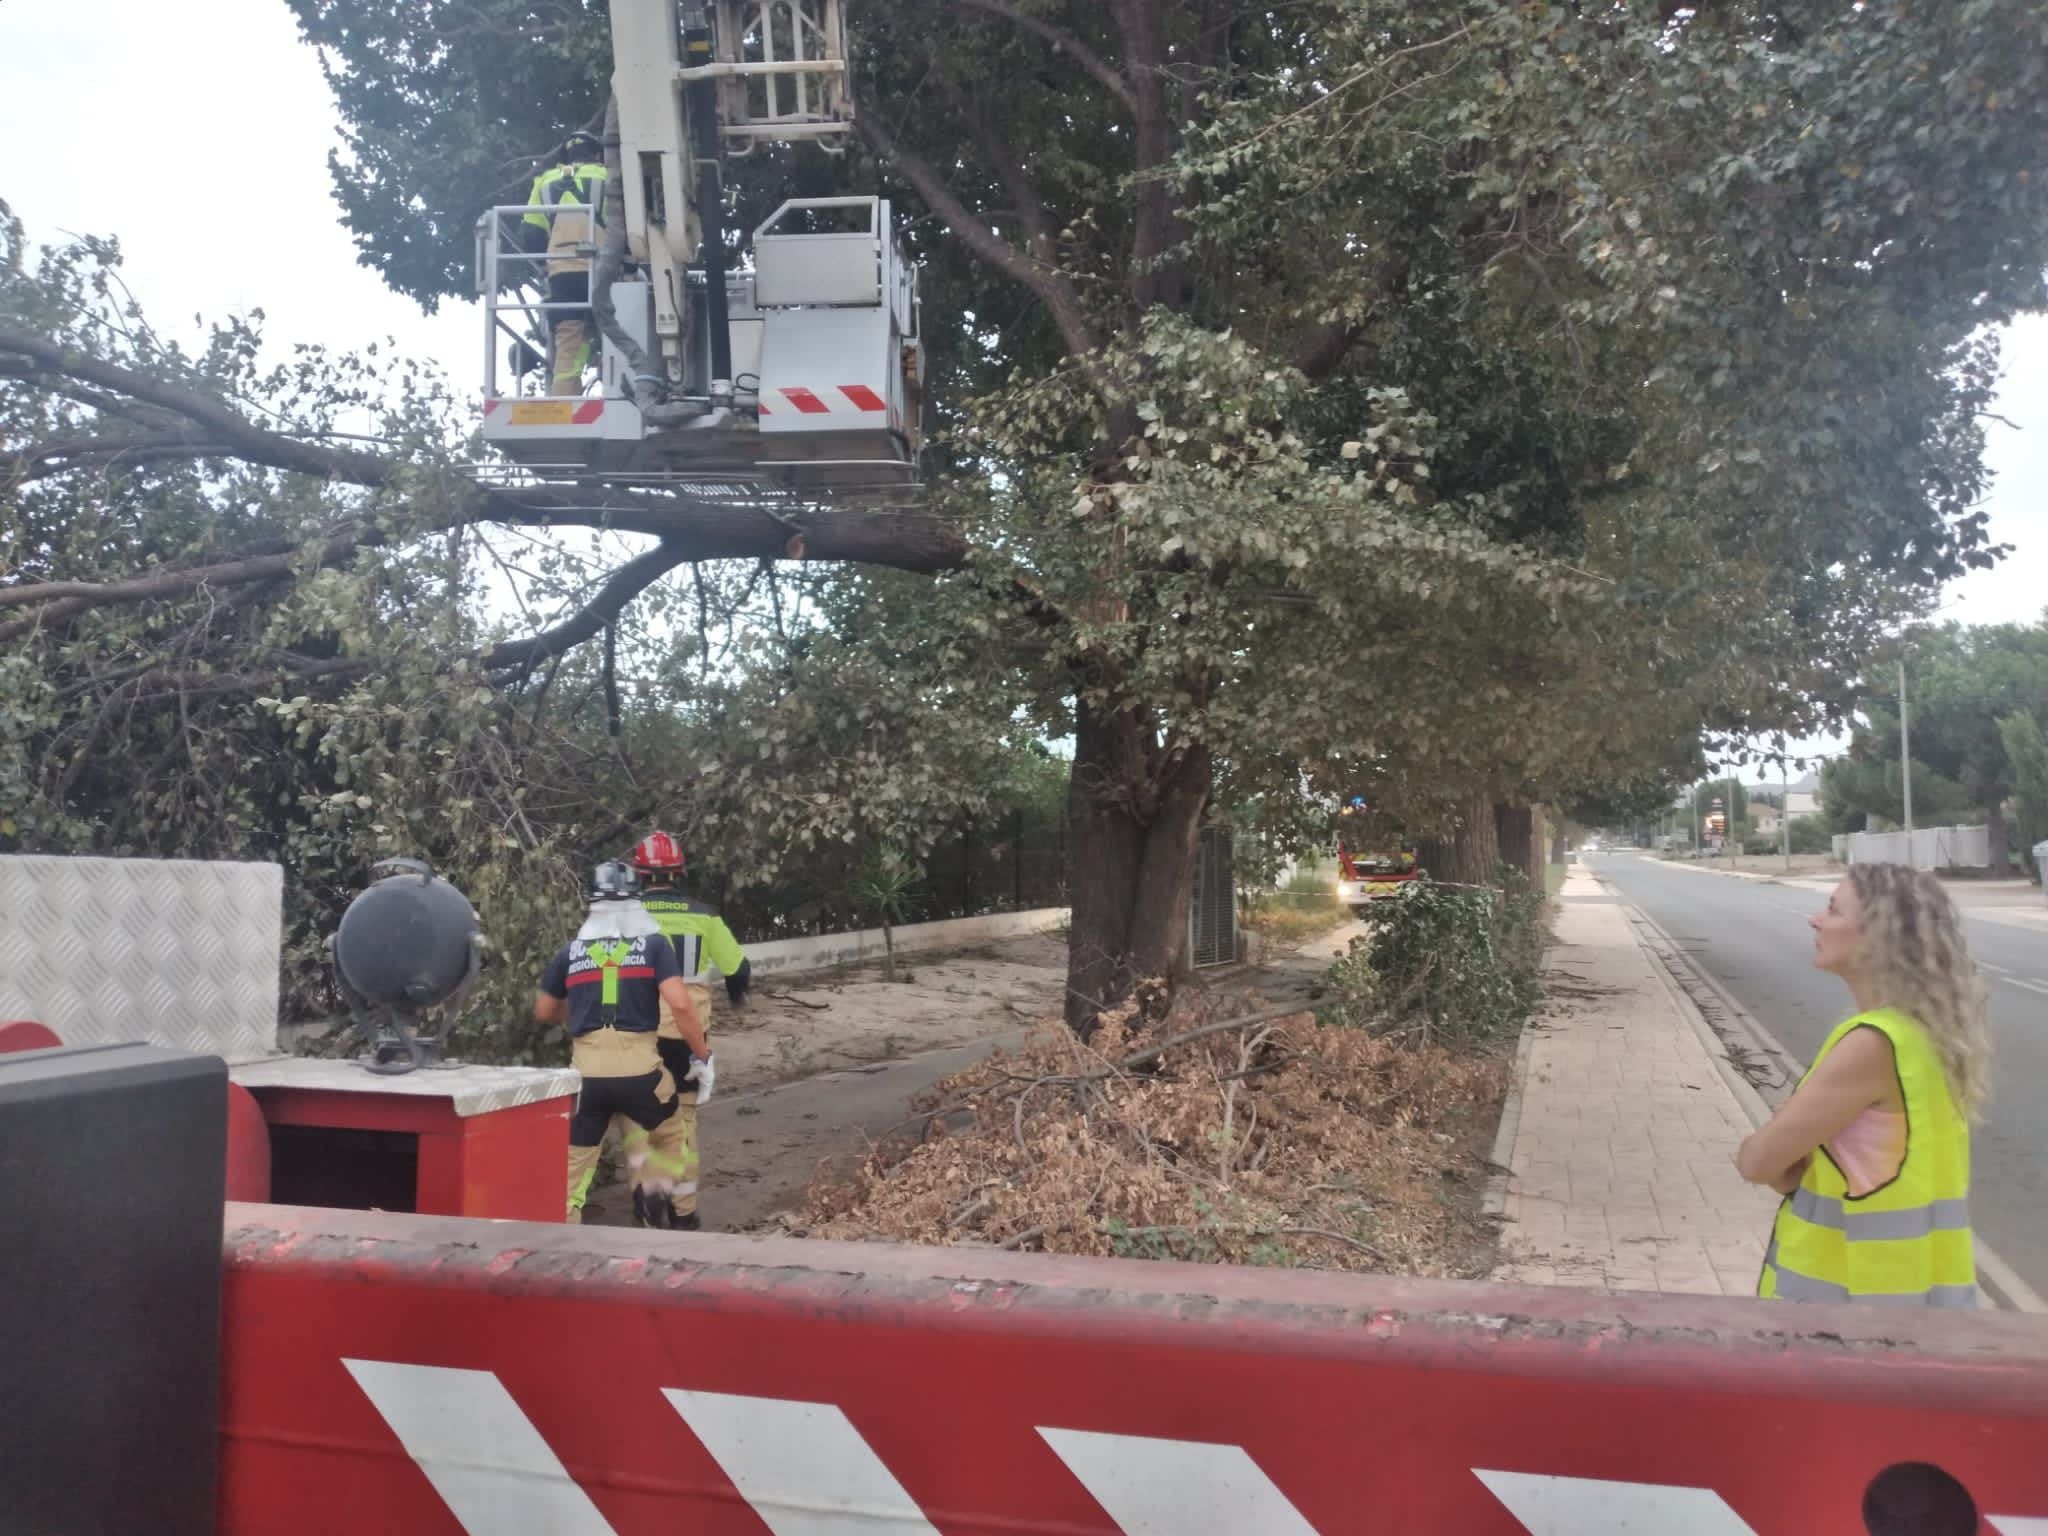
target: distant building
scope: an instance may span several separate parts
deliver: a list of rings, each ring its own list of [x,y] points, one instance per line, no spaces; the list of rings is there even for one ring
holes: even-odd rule
[[[1794,819],[1819,813],[1819,778],[1817,773],[1810,773],[1787,784],[1767,782],[1745,786],[1749,801],[1748,817],[1752,831],[1758,835],[1777,831],[1780,825],[1780,813],[1775,805],[1762,803],[1758,797],[1767,795],[1773,801],[1784,799],[1786,812]]]

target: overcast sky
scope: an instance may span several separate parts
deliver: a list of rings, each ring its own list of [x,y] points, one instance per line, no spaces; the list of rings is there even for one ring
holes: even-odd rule
[[[337,141],[337,117],[312,51],[300,43],[284,0],[202,0],[181,7],[128,0],[0,0],[0,192],[40,241],[71,232],[118,236],[127,255],[127,279],[162,332],[197,335],[191,316],[214,318],[262,307],[273,343],[318,342],[345,349],[390,335],[407,352],[439,361],[459,394],[479,389],[482,336],[473,305],[448,305],[429,318],[359,265],[330,195],[326,156]],[[2034,316],[2013,329],[2006,344],[2007,377],[1998,409],[2014,426],[1992,425],[1989,460],[1997,475],[1989,506],[1992,534],[2015,551],[1997,570],[1971,575],[1949,594],[1948,614],[1969,622],[2031,621],[2048,605],[2048,318]]]

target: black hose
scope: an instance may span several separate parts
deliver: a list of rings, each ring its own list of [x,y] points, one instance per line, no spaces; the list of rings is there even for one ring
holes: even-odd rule
[[[666,380],[650,362],[645,351],[618,320],[612,298],[612,287],[623,271],[627,245],[624,211],[625,207],[617,104],[615,96],[608,101],[603,133],[606,179],[600,213],[605,215],[599,252],[591,277],[590,304],[603,335],[615,345],[628,363],[633,402],[644,410],[666,398]]]

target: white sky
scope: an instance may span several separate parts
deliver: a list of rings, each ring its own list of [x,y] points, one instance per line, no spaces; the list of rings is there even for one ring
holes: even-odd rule
[[[389,335],[405,353],[438,361],[458,396],[480,388],[481,323],[472,304],[446,304],[430,318],[359,264],[330,195],[326,156],[337,141],[337,118],[313,52],[301,43],[284,0],[200,0],[180,7],[129,0],[0,0],[0,192],[40,241],[75,232],[118,236],[127,256],[126,277],[161,332],[198,336],[190,320],[265,309],[267,335],[280,346],[304,340],[349,350]],[[1949,593],[1947,614],[1974,623],[2036,620],[2048,604],[2048,317],[2036,315],[2014,327],[2006,346],[2007,378],[1997,410],[2019,429],[1992,424],[1989,459],[1997,477],[1989,505],[1993,538],[2014,545],[2014,555],[1992,572],[1973,574]]]
[[[390,335],[410,355],[438,360],[459,393],[480,388],[481,324],[472,305],[447,305],[429,318],[358,262],[331,195],[326,157],[338,141],[338,119],[314,52],[302,43],[284,0],[196,0],[181,6],[126,0],[0,0],[0,191],[37,241],[53,242],[68,233],[118,236],[126,258],[124,276],[161,334],[195,340],[194,315],[212,320],[262,307],[266,335],[281,346],[311,341],[350,351]]]

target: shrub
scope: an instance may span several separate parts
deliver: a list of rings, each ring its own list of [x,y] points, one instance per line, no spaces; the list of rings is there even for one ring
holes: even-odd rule
[[[1795,854],[1813,855],[1831,853],[1833,844],[1825,819],[1815,815],[1805,815],[1794,818],[1790,827],[1791,852]]]
[[[1499,892],[1452,888],[1419,878],[1400,897],[1374,907],[1372,933],[1354,944],[1329,974],[1336,1013],[1349,1022],[1418,1033],[1423,1043],[1477,1043],[1519,1027],[1540,998],[1536,977],[1546,936],[1542,898],[1516,870],[1503,869]]]

